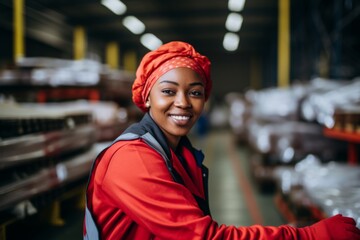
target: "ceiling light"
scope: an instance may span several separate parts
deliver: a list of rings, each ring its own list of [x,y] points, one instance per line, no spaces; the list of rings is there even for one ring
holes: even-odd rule
[[[239,11],[243,10],[245,2],[245,0],[229,0],[228,3],[228,9],[231,11]]]
[[[105,6],[110,10],[116,14],[119,15],[121,15],[125,13],[127,9],[126,5],[119,0],[102,0],[101,3],[101,4]]]
[[[243,18],[240,14],[236,13],[230,13],[227,18],[225,25],[227,30],[230,31],[235,32],[239,31],[242,25],[243,19]]]
[[[228,51],[233,51],[237,50],[239,43],[240,39],[238,35],[234,33],[230,32],[229,32],[225,34],[223,42],[223,47]]]
[[[145,30],[145,25],[137,18],[133,16],[128,16],[124,18],[122,22],[125,27],[133,33],[136,34],[140,34],[144,32]]]
[[[140,39],[141,42],[144,46],[150,50],[154,50],[161,46],[163,44],[161,40],[157,38],[154,34],[149,33],[145,33],[147,34],[142,35]]]

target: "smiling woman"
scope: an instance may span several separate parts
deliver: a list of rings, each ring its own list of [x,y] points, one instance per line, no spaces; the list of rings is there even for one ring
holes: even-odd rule
[[[192,70],[188,68],[175,68],[161,76],[157,82],[153,86],[148,99],[149,114],[161,129],[165,135],[171,148],[175,150],[181,137],[187,134],[201,115],[205,103],[204,90],[204,85],[200,77]]]
[[[211,91],[210,61],[199,53],[189,44],[182,42],[171,42],[145,55],[138,69],[133,87],[133,102],[146,113],[141,121],[131,126],[97,157],[90,175],[87,191],[87,205],[84,224],[84,239],[169,239],[239,239],[243,240],[304,239],[310,240],[321,239],[360,239],[360,230],[355,227],[355,220],[338,215],[304,228],[296,228],[285,225],[277,227],[253,226],[243,227],[220,225],[211,217],[208,201],[208,170],[203,164],[204,154],[193,147],[186,136],[201,114]]]

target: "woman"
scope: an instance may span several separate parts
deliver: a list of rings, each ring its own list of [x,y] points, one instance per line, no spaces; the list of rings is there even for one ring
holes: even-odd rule
[[[354,220],[340,215],[332,217],[305,228],[295,228],[290,226],[270,227],[258,226],[242,227],[219,225],[211,217],[208,204],[207,183],[207,169],[202,164],[203,154],[192,147],[186,136],[201,114],[211,89],[210,70],[210,63],[208,59],[195,51],[191,45],[183,42],[171,42],[145,55],[139,66],[133,86],[133,102],[146,113],[142,120],[129,128],[108,148],[97,157],[89,181],[87,192],[87,205],[84,229],[84,239],[169,239],[242,239],[246,240],[275,239],[360,239],[360,230],[356,228]]]

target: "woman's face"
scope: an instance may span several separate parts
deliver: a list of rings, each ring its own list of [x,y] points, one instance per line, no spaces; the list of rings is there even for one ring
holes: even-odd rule
[[[163,131],[172,148],[175,149],[181,137],[187,134],[198,119],[203,109],[205,101],[205,92],[203,82],[199,75],[194,71],[189,68],[175,68],[162,75],[155,83],[151,90],[148,98],[150,105],[149,113],[154,120]]]

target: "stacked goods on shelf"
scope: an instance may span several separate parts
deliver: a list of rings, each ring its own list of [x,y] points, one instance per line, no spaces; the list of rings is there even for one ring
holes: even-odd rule
[[[95,61],[86,59],[77,61],[73,60],[57,59],[58,58],[27,57],[29,58],[24,58],[19,61],[14,69],[3,70],[0,74],[0,80],[1,84],[6,85],[20,84],[42,86],[42,85],[57,86],[93,86],[99,83],[100,79],[100,74],[103,68],[101,64]]]
[[[360,110],[360,78],[355,78],[354,80],[342,85],[327,91],[312,93],[314,94],[308,96],[303,106],[302,111],[304,118],[315,121],[324,127],[324,135],[327,137],[340,140],[348,144],[347,157],[347,161],[351,164],[357,164],[359,161],[359,150],[358,145],[360,142],[359,120]]]
[[[74,198],[79,199],[79,205],[83,204],[83,192],[91,166],[97,154],[113,140],[131,123],[141,117],[142,113],[131,105],[131,85],[134,78],[133,74],[120,70],[111,70],[107,66],[91,60],[85,60],[77,61],[37,57],[21,59],[13,69],[0,70],[0,210],[0,228],[4,229],[8,225],[19,219],[38,212],[52,215],[50,221],[54,224],[62,223],[59,219],[60,210],[56,207],[48,213],[49,208],[57,205],[66,198]]]
[[[111,100],[119,103],[123,106],[127,106],[131,102],[132,94],[131,90],[133,81],[134,81],[135,77],[133,73],[123,70],[119,70],[109,69],[104,66],[101,76],[99,87],[102,91],[107,93],[102,95],[102,99],[107,101]]]
[[[360,77],[353,80],[346,82],[336,82],[328,80],[328,81],[323,80],[323,81],[318,80],[310,94],[306,95],[301,106],[301,116],[307,121],[314,121],[325,127],[330,128],[344,129],[347,128],[352,129],[351,125],[357,125],[356,121],[356,117],[352,118],[352,115],[359,116],[360,96]]]
[[[299,223],[307,224],[339,212],[352,217],[359,218],[359,208],[356,202],[359,196],[359,171],[356,165],[359,159],[357,154],[360,137],[359,133],[360,79],[355,79],[351,81],[335,81],[317,78],[305,84],[295,84],[286,89],[267,89],[260,91],[248,91],[242,96],[231,95],[230,105],[240,105],[246,108],[237,117],[241,118],[241,134],[253,151],[251,162],[253,176],[261,190],[275,190],[277,195],[275,199],[280,210],[289,221]],[[299,174],[299,170],[306,162],[310,171]],[[339,192],[325,185],[331,182],[340,189],[345,189]],[[345,204],[355,206],[354,209],[344,208]],[[317,187],[312,188],[318,179]],[[339,183],[350,183],[346,186]],[[346,162],[355,164],[349,166]],[[230,111],[232,115],[236,116],[234,112]],[[349,175],[345,175],[348,169]],[[353,178],[349,180],[351,174]],[[325,171],[328,175],[324,176]]]
[[[29,208],[19,208],[24,204],[31,204],[33,209],[40,208],[42,204],[54,198],[65,188],[79,181],[86,181],[92,162],[98,151],[94,145],[96,138],[96,130],[92,122],[92,113],[86,109],[82,109],[77,106],[72,108],[69,104],[65,106],[57,105],[41,105],[6,103],[1,103],[0,108],[1,135],[0,142],[0,150],[1,154],[0,161],[0,211],[2,215],[11,217],[26,216]]]
[[[296,164],[294,168],[286,167],[280,167],[276,169],[275,174],[279,190],[276,198],[278,207],[287,218],[299,220],[316,221],[326,217],[332,216],[340,213],[346,216],[353,217],[357,222],[357,226],[360,227],[360,206],[358,200],[360,196],[360,167],[336,162],[326,163],[322,163],[314,156],[310,155]]]
[[[273,88],[256,91],[250,90],[243,94],[232,94],[227,96],[230,110],[230,124],[238,138],[243,139],[253,150],[253,155],[261,155],[258,157],[255,156],[251,162],[253,175],[258,183],[260,189],[265,190],[262,185],[266,188],[270,186],[274,186],[274,180],[272,174],[273,170],[276,166],[287,165],[293,165],[310,153],[319,157],[324,163],[332,160],[337,159],[346,154],[346,143],[335,139],[331,139],[323,135],[323,125],[313,119],[306,119],[305,116],[309,116],[309,99],[313,100],[313,95],[326,93],[346,86],[350,84],[356,83],[356,79],[352,82],[339,81],[334,83],[331,81],[317,78],[306,84],[295,84],[287,88]],[[235,108],[240,106],[241,111]],[[311,110],[315,111],[313,107]]]
[[[250,146],[258,153],[264,156],[264,163],[270,166],[288,164],[294,164],[305,157],[309,154],[313,154],[320,157],[325,162],[333,160],[340,154],[345,152],[345,146],[342,142],[327,138],[323,134],[323,129],[320,125],[313,123],[309,123],[297,121],[290,121],[266,123],[255,121],[249,125],[249,137],[248,141]]]
[[[134,79],[134,74],[123,70],[116,70],[110,69],[105,65],[93,60],[83,59],[85,60],[68,60],[53,58],[48,58],[35,57],[31,58],[22,58],[13,69],[5,69],[0,71],[0,84],[2,88],[0,93],[7,95],[11,95],[19,102],[43,102],[85,99],[97,101],[101,99],[109,101],[114,100],[124,105],[129,103],[131,98],[131,85]]]
[[[124,129],[137,120],[134,115],[131,115],[129,108],[120,107],[115,102],[105,101],[90,102],[88,101],[73,101],[59,104],[55,103],[48,103],[47,106],[51,106],[56,107],[57,105],[74,109],[85,109],[92,113],[92,122],[96,129],[97,137],[95,142],[103,142],[112,141],[121,134]]]
[[[239,143],[246,143],[247,141],[247,130],[248,122],[251,118],[251,102],[247,101],[244,95],[239,93],[232,92],[232,93],[227,94],[225,100],[228,106],[229,110],[229,124],[236,139]]]
[[[339,158],[346,153],[346,144],[337,140],[328,138],[323,135],[322,127],[316,124],[292,121],[284,121],[286,122],[261,124],[257,122],[250,125],[248,141],[253,150],[253,155],[259,155],[259,157],[253,157],[251,164],[252,167],[251,172],[260,190],[266,192],[276,190],[275,181],[273,172],[277,167],[287,165],[292,166],[301,160],[309,154],[313,154],[321,158],[322,162],[328,162]]]
[[[333,117],[334,119],[333,129],[336,130],[349,133],[360,134],[360,103],[356,105],[355,105],[339,107],[334,113]]]
[[[123,70],[118,70],[110,69],[106,66],[96,61],[86,59],[77,61],[51,58],[32,57],[34,58],[24,58],[17,62],[17,66],[13,69],[8,69],[0,71],[0,98],[12,98],[19,102],[25,102],[50,103],[62,102],[61,108],[65,106],[64,102],[68,102],[70,106],[74,107],[74,104],[86,107],[93,112],[94,122],[98,130],[98,141],[110,141],[117,137],[126,126],[133,121],[141,118],[142,113],[133,106],[131,99],[131,86],[134,78],[134,74]],[[20,123],[4,119],[0,124],[2,137],[11,136],[14,134],[27,134],[33,131],[39,131],[38,126],[43,131],[49,131],[53,128],[62,127],[56,125],[67,124],[60,119],[50,119],[40,120],[32,118],[30,120]],[[87,101],[83,104],[73,103],[81,99]],[[81,121],[78,116],[74,116],[71,121]],[[12,124],[22,124],[22,127],[11,127]],[[15,131],[12,134],[11,129]]]
[[[34,58],[24,58],[17,62],[17,65],[10,69],[5,69],[0,71],[0,77],[1,93],[7,96],[11,95],[19,102],[42,102],[71,100],[84,98],[98,100],[99,98],[96,85],[100,82],[100,74],[102,70],[102,66],[98,62],[90,60],[82,60],[76,61],[52,58],[32,57]]]
[[[80,126],[88,124],[92,121],[92,115],[85,109],[79,110],[81,109],[70,108],[70,104],[66,104],[57,105],[51,104],[47,105],[31,104],[2,103],[0,106],[1,110],[0,118],[0,138],[4,139],[36,133],[51,132],[51,131],[72,129],[76,126]]]

